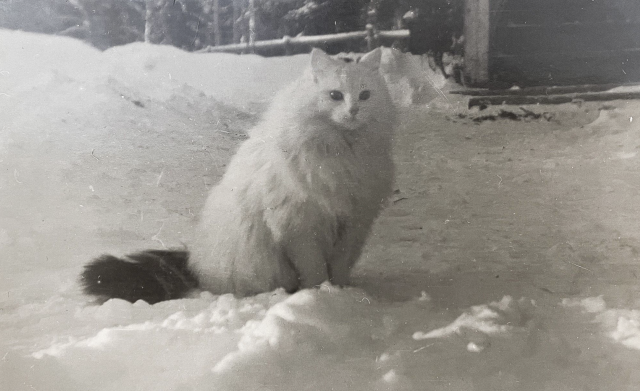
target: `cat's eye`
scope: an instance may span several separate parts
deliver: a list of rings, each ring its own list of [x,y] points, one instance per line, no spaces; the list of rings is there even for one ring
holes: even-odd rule
[[[340,101],[344,99],[344,98],[343,94],[339,91],[335,90],[331,90],[329,94],[331,99],[336,101]]]
[[[359,100],[368,100],[370,98],[371,94],[369,90],[363,90],[359,95]]]

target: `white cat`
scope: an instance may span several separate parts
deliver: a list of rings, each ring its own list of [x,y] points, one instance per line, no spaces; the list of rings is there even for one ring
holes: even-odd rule
[[[311,54],[311,67],[301,78],[279,93],[261,121],[250,133],[250,137],[240,147],[219,184],[211,191],[202,214],[197,236],[190,247],[191,255],[184,251],[148,251],[130,255],[124,259],[104,255],[87,265],[81,277],[85,292],[103,299],[117,297],[132,301],[143,299],[150,302],[182,297],[195,287],[217,294],[233,293],[239,296],[251,295],[281,287],[290,292],[316,286],[327,280],[336,285],[348,285],[351,269],[358,259],[374,221],[392,190],[394,167],[391,154],[395,112],[385,83],[379,72],[381,50],[377,49],[354,61],[333,58],[315,48]]]

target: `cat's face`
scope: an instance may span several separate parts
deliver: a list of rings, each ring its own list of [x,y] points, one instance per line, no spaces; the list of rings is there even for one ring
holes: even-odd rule
[[[377,49],[367,54],[358,60],[346,61],[332,58],[320,50],[314,49],[311,55],[312,72],[317,89],[318,97],[318,108],[321,113],[327,115],[333,123],[345,129],[352,130],[362,128],[386,111],[383,106],[388,104],[386,88],[378,70],[380,64],[381,50]]]

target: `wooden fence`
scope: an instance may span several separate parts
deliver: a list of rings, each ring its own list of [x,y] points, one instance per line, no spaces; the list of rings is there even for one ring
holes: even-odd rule
[[[352,32],[312,36],[302,36],[292,37],[286,36],[280,39],[249,42],[245,43],[216,46],[210,46],[199,51],[200,52],[253,53],[260,50],[277,49],[284,49],[287,54],[290,54],[294,48],[301,47],[310,47],[340,42],[365,39],[369,51],[377,47],[382,40],[397,40],[408,39],[410,35],[409,30],[375,31],[371,25],[367,25],[367,29],[363,31]]]

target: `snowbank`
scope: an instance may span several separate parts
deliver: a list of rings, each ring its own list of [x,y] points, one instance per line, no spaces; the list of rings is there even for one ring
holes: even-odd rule
[[[29,33],[3,30],[1,34],[3,43],[2,59],[3,87],[5,93],[25,91],[34,86],[40,86],[56,75],[91,84],[104,83],[106,79],[131,87],[148,98],[163,100],[168,99],[174,91],[186,85],[227,104],[249,110],[251,104],[266,104],[281,87],[301,74],[308,61],[307,55],[272,58],[267,67],[261,57],[254,55],[212,54],[196,54],[185,52],[170,46],[156,46],[151,49],[143,43],[134,43],[129,45],[111,48],[103,52],[71,38],[45,36]],[[238,89],[239,84],[246,87]]]
[[[254,110],[256,106],[267,104],[276,92],[299,76],[308,64],[308,55],[300,55],[265,59],[257,55],[213,54],[196,54],[185,52],[171,46],[156,46],[151,49],[144,42],[114,47],[102,52],[79,41],[64,37],[41,36],[36,34],[3,30],[2,76],[4,93],[25,91],[34,86],[42,85],[53,77],[66,77],[86,83],[103,83],[106,78],[127,86],[135,86],[136,92],[152,99],[164,100],[169,98],[174,91],[186,85],[226,104],[245,110]],[[441,90],[445,85],[445,78],[429,69],[427,59],[384,48],[382,70],[389,82],[393,97],[401,104],[426,103],[441,95],[434,87]]]
[[[463,336],[459,320],[443,328],[457,332],[457,339],[451,340],[451,333],[440,333],[436,330],[424,336],[418,329],[428,329],[446,320],[431,310],[431,304],[424,297],[403,303],[381,303],[359,289],[341,289],[326,285],[319,289],[288,295],[281,290],[240,300],[228,295],[216,297],[204,292],[199,298],[160,303],[151,307],[143,301],[133,304],[120,300],[111,300],[101,306],[80,307],[75,300],[59,298],[49,300],[46,304],[24,306],[7,323],[14,337],[47,332],[28,344],[18,339],[18,351],[32,351],[27,356],[10,351],[4,358],[1,368],[6,389],[17,390],[36,388],[55,390],[83,389],[110,390],[135,388],[162,390],[185,389],[220,390],[259,389],[297,390],[301,389],[406,390],[418,389],[405,361],[422,361],[429,376],[437,376],[441,366],[430,363],[430,347],[439,342],[465,356],[464,347],[482,343],[488,348],[494,338],[519,341],[528,333],[526,320],[511,322],[510,317],[522,318],[520,304],[508,298],[488,306],[478,306],[465,315],[467,333]],[[433,339],[432,343],[424,345],[424,338]],[[496,310],[511,316],[497,316]],[[477,324],[485,324],[491,327],[472,327]]]

